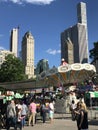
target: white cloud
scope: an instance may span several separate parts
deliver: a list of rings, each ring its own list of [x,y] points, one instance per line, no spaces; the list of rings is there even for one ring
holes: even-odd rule
[[[0,46],[0,50],[6,50],[4,47]]]
[[[0,1],[7,2],[12,2],[18,4],[30,3],[31,4],[42,4],[40,5],[45,4],[43,5],[48,4],[52,4],[50,3],[56,0],[2,0]]]
[[[46,51],[48,54],[55,55],[61,53],[61,51],[59,50],[55,50],[49,49]]]

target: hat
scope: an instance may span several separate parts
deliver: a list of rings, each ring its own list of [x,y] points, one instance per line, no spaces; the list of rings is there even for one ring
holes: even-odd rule
[[[62,57],[61,61],[65,61],[64,57],[63,59]]]
[[[18,109],[22,109],[22,106],[20,105],[18,105]]]

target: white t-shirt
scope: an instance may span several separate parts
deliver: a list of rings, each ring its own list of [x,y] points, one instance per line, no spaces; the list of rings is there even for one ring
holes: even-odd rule
[[[53,103],[50,103],[49,106],[50,110],[54,111],[54,107]]]

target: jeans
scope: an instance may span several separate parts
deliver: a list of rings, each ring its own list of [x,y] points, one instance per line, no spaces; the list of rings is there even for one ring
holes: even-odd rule
[[[46,121],[46,113],[45,110],[42,114],[42,119],[44,124]]]
[[[23,118],[21,122],[22,122],[22,127],[24,127],[26,122],[26,120],[25,122],[26,117],[27,116],[23,115],[22,114]]]
[[[14,130],[16,130],[16,117],[8,117],[6,122],[6,126],[7,130],[11,129],[10,128],[10,127],[14,127]]]
[[[22,122],[20,121],[21,122],[17,122],[16,128],[20,128],[18,129],[22,130]]]

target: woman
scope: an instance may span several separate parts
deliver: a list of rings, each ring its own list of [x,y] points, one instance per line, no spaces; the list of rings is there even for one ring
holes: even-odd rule
[[[36,104],[34,99],[32,99],[29,107],[30,114],[29,121],[29,127],[31,124],[32,121],[32,126],[36,125],[35,124],[36,111]]]
[[[46,112],[47,110],[45,100],[42,100],[41,107],[41,114],[43,122],[44,124],[46,121]]]
[[[85,103],[81,102],[82,103],[78,103],[77,106],[77,111],[73,111],[77,114],[77,124],[78,130],[88,130],[88,113],[87,108]]]
[[[52,100],[50,100],[49,107],[49,113],[50,123],[54,122],[53,121],[54,113],[54,105]]]
[[[18,107],[17,114],[17,122],[16,127],[19,127],[20,130],[22,130],[22,119],[25,118],[21,116],[21,107]]]

